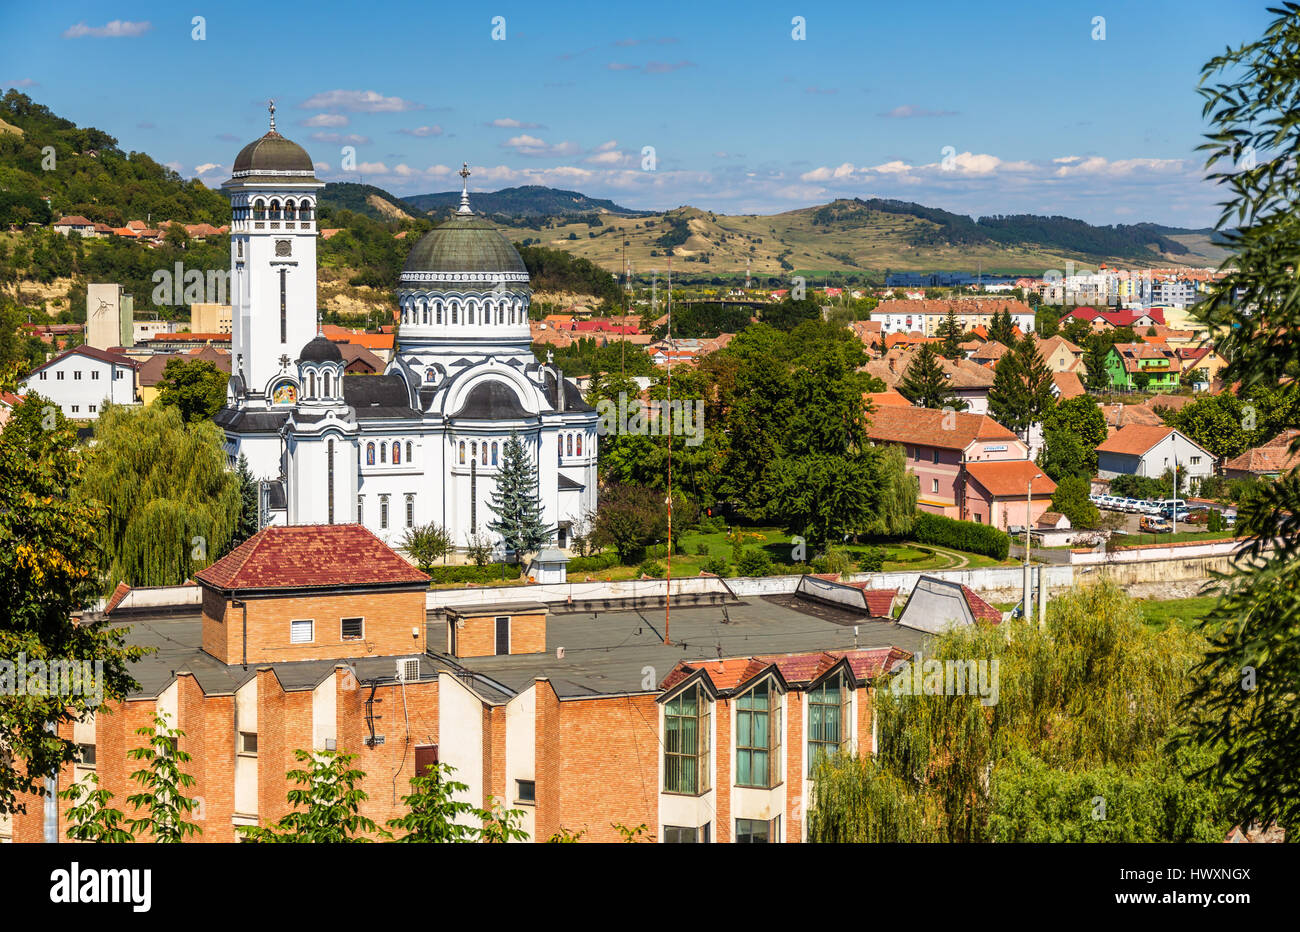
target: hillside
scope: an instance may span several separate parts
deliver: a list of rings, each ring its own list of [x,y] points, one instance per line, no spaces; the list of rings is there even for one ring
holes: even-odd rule
[[[322,208],[329,208],[347,210],[381,221],[408,220],[421,216],[423,211],[377,187],[365,184],[335,182],[326,184],[319,194],[319,202]]]
[[[531,185],[501,189],[494,193],[472,193],[472,203],[475,210],[488,215],[499,215],[511,217],[552,217],[609,213],[627,216],[649,216],[652,212],[627,209],[608,199],[591,198],[578,192]],[[401,199],[417,210],[433,212],[459,206],[461,191],[450,191],[405,197]]]

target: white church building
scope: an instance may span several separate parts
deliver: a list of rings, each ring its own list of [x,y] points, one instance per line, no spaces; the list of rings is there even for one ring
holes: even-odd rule
[[[320,187],[307,151],[276,132],[272,106],[271,130],[239,152],[225,187],[232,204],[231,245],[232,369],[226,406],[217,415],[232,467],[242,454],[261,483],[264,524],[362,524],[395,547],[409,528],[434,522],[446,528],[461,551],[479,534],[501,555],[501,539],[486,528],[497,517],[488,505],[511,432],[517,432],[536,470],[542,513],[556,547],[568,548],[573,527],[596,507],[597,413],[554,365],[537,361],[530,346],[528,272],[518,253],[494,226],[471,211],[466,187],[457,213],[413,246],[397,286],[400,312],[396,352],[382,375],[345,375],[341,350],[319,332],[316,298],[316,199]]]

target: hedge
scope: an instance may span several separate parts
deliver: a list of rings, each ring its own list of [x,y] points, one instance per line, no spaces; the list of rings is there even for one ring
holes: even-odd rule
[[[949,547],[956,550],[989,556],[1001,561],[1007,559],[1011,538],[1004,532],[988,525],[960,520],[918,511],[915,519],[911,536],[920,543]]]
[[[567,573],[577,573],[596,572],[610,568],[618,564],[618,558],[615,552],[612,551],[592,556],[572,558],[567,565]]]
[[[494,583],[518,579],[522,568],[512,564],[497,563],[483,566],[471,565],[439,565],[424,569],[432,578],[432,584],[465,583]]]

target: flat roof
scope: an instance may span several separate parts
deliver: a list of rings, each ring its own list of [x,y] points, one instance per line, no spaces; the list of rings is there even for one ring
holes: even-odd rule
[[[888,620],[871,618],[794,595],[773,595],[727,604],[672,606],[670,613],[672,646],[664,645],[664,607],[568,613],[535,601],[502,604],[548,610],[545,653],[463,658],[445,654],[447,615],[439,609],[425,613],[429,653],[274,663],[224,664],[202,650],[202,622],[198,610],[115,616],[115,626],[128,628],[126,643],[157,649],[128,668],[141,687],[128,695],[135,699],[156,697],[181,673],[192,673],[208,695],[230,695],[263,667],[271,667],[286,690],[307,690],[319,684],[338,663],[351,662],[360,680],[394,677],[396,657],[421,657],[421,678],[441,671],[452,672],[490,703],[499,703],[528,688],[537,677],[546,677],[561,699],[652,692],[679,661],[894,646],[915,653],[929,635]],[[498,612],[498,607],[453,609],[457,614]]]

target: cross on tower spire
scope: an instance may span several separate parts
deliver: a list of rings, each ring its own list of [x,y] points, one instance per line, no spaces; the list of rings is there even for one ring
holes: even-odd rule
[[[270,117],[269,126],[270,132],[276,132],[275,115],[275,111],[276,109],[274,100],[270,99],[268,102],[268,110]]]
[[[472,213],[469,204],[467,184],[468,184],[468,178],[471,174],[468,168],[467,162],[463,162],[462,169],[457,173],[463,179],[463,186],[460,206],[457,213],[464,214],[468,214]]]

